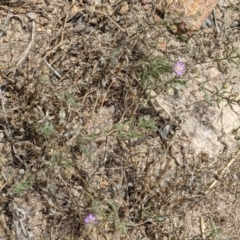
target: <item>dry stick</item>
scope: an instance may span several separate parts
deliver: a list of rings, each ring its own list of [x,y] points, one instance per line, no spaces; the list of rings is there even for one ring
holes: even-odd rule
[[[2,36],[5,31],[5,27],[7,26],[9,21],[10,21],[11,17],[8,16],[1,30],[0,31],[0,38]]]
[[[201,215],[200,219],[200,223],[201,231],[202,239],[206,240],[204,239],[206,239],[205,236],[205,225],[203,217]]]
[[[18,15],[10,15],[12,16],[8,16],[1,30],[0,31],[0,38],[2,36],[5,31],[5,29],[12,17],[13,18],[18,18],[20,21],[23,27],[23,22],[22,18]]]
[[[103,14],[105,16],[111,21],[123,32],[126,30],[122,28],[121,27],[118,23],[117,23],[110,17],[105,13],[100,11],[94,10],[94,12],[101,14]]]
[[[152,90],[148,92],[146,92],[150,94],[151,100],[155,99],[155,100],[160,107],[164,110],[165,110],[165,111],[171,118],[171,119],[173,118],[169,111],[168,111],[162,102],[159,96],[157,96],[156,92]]]
[[[7,129],[7,134],[10,141],[12,141],[12,135],[10,129],[8,120],[6,116],[7,116],[6,112],[3,98],[2,90],[0,87],[0,98],[2,110],[5,120]]]
[[[219,175],[219,180],[228,168],[229,170],[229,168],[237,158],[240,154],[240,148],[237,153],[236,152],[235,157],[230,160],[230,161],[226,166],[221,172]],[[205,194],[208,194],[211,189],[215,186],[218,181],[216,178],[209,187],[207,191],[205,191]]]
[[[62,42],[59,43],[59,44],[52,49],[45,55],[44,56],[42,59],[42,60],[46,59],[49,55],[62,45]]]
[[[52,53],[62,45],[64,34],[64,32],[68,18],[68,14],[65,19],[64,26],[63,25],[61,36],[60,43],[52,49],[47,53],[46,53],[42,59],[43,61],[45,59]]]
[[[111,87],[116,81],[114,80],[113,79],[109,86],[106,92],[105,91],[105,96],[104,94],[103,99],[100,106],[100,110],[102,108],[106,98],[107,94],[109,91]]]
[[[17,66],[19,66],[23,61],[27,55],[31,47],[34,40],[35,32],[35,23],[33,20],[32,25],[32,31],[31,40],[29,44],[19,59],[16,65]]]
[[[7,134],[8,139],[10,142],[12,154],[12,156],[16,158],[21,162],[22,162],[22,161],[17,154],[16,150],[12,142],[13,142],[13,140],[12,133],[11,133],[8,120],[6,116],[7,116],[5,108],[3,96],[1,87],[0,90],[0,99],[1,103],[2,111],[4,115],[6,125],[7,129],[6,136]]]
[[[167,147],[165,151],[163,156],[159,162],[159,163],[163,162],[166,158],[169,152],[170,147],[174,144],[175,141],[177,136],[177,132],[175,132],[172,138],[167,146]]]
[[[48,63],[46,59],[44,59],[44,61],[46,64],[50,69],[51,70],[53,71],[55,75],[59,78],[63,78],[62,77],[58,72],[59,71],[57,71]]]
[[[94,106],[92,110],[92,115],[93,115],[96,109],[97,104],[99,99],[100,94],[98,90],[96,90],[96,94],[97,96]],[[93,122],[95,120],[93,117]]]
[[[87,97],[87,96],[96,91],[97,90],[93,90],[85,94],[82,100],[82,104],[84,104],[84,102]]]
[[[218,34],[220,33],[220,30],[217,23],[216,19],[215,8],[214,8],[213,12],[213,16],[216,29]]]
[[[97,13],[101,14],[105,16],[111,21],[123,32],[127,31],[124,29],[116,22],[109,16],[105,13],[97,10],[94,10],[95,13]],[[78,13],[83,11],[85,8],[83,8],[79,10]],[[74,4],[73,2],[72,5]]]
[[[138,227],[145,224],[149,222],[149,220],[148,220],[144,221],[144,222],[133,225],[128,225],[128,226],[133,228]]]

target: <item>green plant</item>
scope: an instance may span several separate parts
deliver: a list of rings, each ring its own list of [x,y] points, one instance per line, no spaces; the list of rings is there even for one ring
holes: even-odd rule
[[[141,66],[140,77],[142,86],[147,89],[157,87],[163,88],[164,82],[161,80],[161,76],[166,73],[171,73],[173,69],[173,64],[165,57],[149,57],[147,61],[141,62],[140,61]]]
[[[141,135],[139,132],[138,133],[134,127],[133,122],[134,121],[130,121],[124,124],[120,123],[115,125],[117,136],[117,138],[122,139],[130,139],[138,137],[142,136]]]
[[[80,144],[87,144],[92,142],[97,139],[100,135],[100,134],[93,133],[87,134],[86,134],[83,133],[79,134],[77,138],[77,142]]]
[[[224,101],[225,102],[225,106],[229,106],[232,110],[233,111],[237,114],[233,108],[233,105],[238,103],[237,97],[238,95],[233,92],[233,89],[229,90],[231,91],[226,91],[227,86],[227,82],[224,82],[220,88],[215,87],[217,86],[211,86],[216,90],[210,90],[206,85],[212,80],[208,80],[201,83],[198,83],[199,87],[199,90],[203,92],[204,94],[204,100],[208,103],[210,104],[215,101],[220,109],[220,103]]]
[[[235,140],[239,141],[240,139],[240,133],[239,132],[240,126],[232,130],[232,132],[231,132],[234,136]]]
[[[157,129],[154,119],[151,119],[149,115],[146,115],[142,117],[139,120],[138,129],[150,130],[154,131],[158,130]]]
[[[127,224],[126,222],[121,220],[118,215],[119,209],[119,203],[118,201],[110,200],[106,200],[102,201],[96,200],[93,196],[88,193],[87,194],[88,196],[91,201],[91,207],[88,208],[90,212],[84,219],[85,223],[92,221],[92,223],[98,223],[106,226],[110,226],[114,227],[115,231],[117,231],[120,236],[128,237],[127,232]],[[102,223],[104,222],[105,224]]]
[[[235,63],[233,64],[238,65],[240,62],[240,53],[238,53],[236,48],[234,47],[230,48],[228,46],[225,52],[225,56],[221,58],[217,58],[212,61],[218,62],[222,62],[220,61],[226,60],[230,63]]]
[[[71,93],[68,95],[67,95],[66,99],[66,103],[68,111],[69,113],[71,108],[76,106],[75,96],[75,92],[73,92]]]
[[[33,175],[29,175],[27,179],[25,180],[20,181],[20,182],[13,186],[12,191],[15,194],[19,197],[21,197],[23,194],[25,192],[31,189],[32,189],[32,184],[34,179]]]
[[[46,120],[40,128],[40,131],[44,136],[49,137],[55,134],[56,132],[52,124],[50,123],[52,122],[47,121]]]
[[[140,137],[143,135],[142,131],[147,130],[149,130],[156,131],[157,129],[155,125],[155,121],[154,120],[150,118],[151,117],[147,115],[142,117],[137,121],[133,119],[123,124],[124,123],[119,123],[115,125],[115,127],[117,134],[117,138],[122,139],[131,139]]]
[[[222,238],[223,240],[222,231],[222,230],[216,226],[214,222],[211,220],[210,223],[211,228],[211,232],[210,232],[209,236],[219,239],[220,239]]]

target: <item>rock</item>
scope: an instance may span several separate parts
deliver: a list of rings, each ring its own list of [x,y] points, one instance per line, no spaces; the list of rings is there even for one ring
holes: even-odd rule
[[[218,1],[216,0],[181,0],[177,1],[171,0],[161,0],[157,6],[157,10],[172,20],[173,22],[172,26],[174,33],[180,35],[184,33],[190,33],[199,30],[202,25],[208,17],[213,9],[214,9]]]
[[[31,20],[35,20],[37,16],[34,12],[30,12],[26,14],[29,19]]]
[[[144,6],[143,4],[143,9],[146,11],[148,11],[150,8],[149,4],[145,4]]]
[[[120,9],[119,13],[122,15],[126,14],[128,12],[129,8],[129,6],[127,2],[123,2],[123,3]]]
[[[80,195],[79,191],[75,190],[77,189],[71,188],[71,190],[70,190],[73,196],[75,197],[79,197]]]
[[[74,4],[71,9],[71,14],[74,15],[78,13],[79,11],[78,7],[76,7],[78,6]]]
[[[200,64],[195,66],[195,72],[188,77],[191,79],[186,86],[182,87],[180,86],[175,88],[177,94],[173,96],[169,95],[161,96],[161,105],[164,110],[163,115],[166,111],[172,119],[176,117],[182,120],[181,126],[177,133],[179,140],[178,149],[171,148],[171,155],[175,157],[175,161],[180,165],[184,164],[184,160],[189,164],[193,161],[188,157],[188,153],[192,155],[194,159],[199,159],[203,162],[207,162],[211,159],[215,159],[220,158],[223,154],[229,154],[236,151],[239,145],[240,133],[239,122],[240,124],[240,107],[238,103],[240,99],[239,93],[240,89],[238,82],[233,85],[229,80],[233,75],[229,74],[225,76],[218,70],[216,66],[205,63],[206,64]],[[231,107],[227,105],[227,100],[229,97],[236,102]],[[219,103],[216,102],[216,89],[220,90],[218,94]],[[206,98],[211,101],[206,102]],[[149,95],[156,98],[153,94]],[[157,103],[155,109],[158,109]],[[181,61],[185,61],[184,59],[180,59]]]

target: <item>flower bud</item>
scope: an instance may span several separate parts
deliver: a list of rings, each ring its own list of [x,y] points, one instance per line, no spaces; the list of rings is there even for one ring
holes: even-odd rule
[[[174,89],[172,87],[168,87],[167,89],[167,93],[169,96],[173,96],[174,94]]]

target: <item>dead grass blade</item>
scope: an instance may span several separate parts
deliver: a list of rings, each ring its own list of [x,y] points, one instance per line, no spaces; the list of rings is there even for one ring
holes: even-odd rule
[[[19,59],[16,65],[17,66],[18,66],[23,62],[30,50],[34,40],[35,34],[35,23],[36,22],[32,21],[32,29],[31,40],[29,44]]]
[[[229,169],[232,164],[233,164],[240,154],[240,148],[235,155],[236,156],[229,161],[229,162],[221,172],[218,177],[218,181],[217,179],[214,180],[207,190],[206,192],[205,190],[205,194],[208,194],[211,189],[216,185],[219,180],[223,175],[226,171],[227,170]]]

